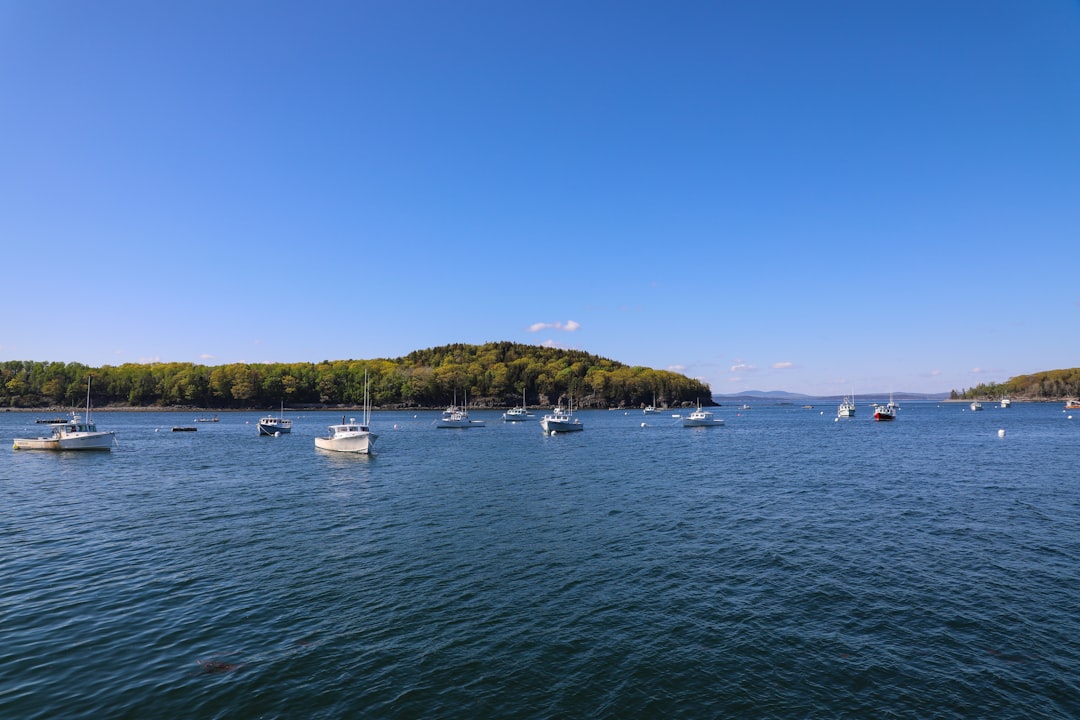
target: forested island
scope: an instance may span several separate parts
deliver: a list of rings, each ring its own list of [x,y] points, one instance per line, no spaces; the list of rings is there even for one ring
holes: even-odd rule
[[[1006,396],[1014,400],[1043,401],[1055,401],[1080,397],[1080,368],[1045,371],[1033,374],[1014,377],[1002,383],[980,384],[972,388],[959,391],[952,390],[951,399],[960,400],[995,399]]]
[[[245,409],[278,407],[282,403],[291,408],[361,406],[367,374],[372,405],[383,408],[438,408],[463,399],[467,392],[470,407],[505,407],[521,404],[523,391],[528,405],[549,406],[572,399],[576,407],[638,407],[655,403],[662,406],[712,405],[710,386],[678,373],[628,365],[580,351],[495,341],[482,345],[454,344],[416,351],[397,359],[341,360],[312,363],[238,363],[216,366],[187,363],[126,364],[94,368],[78,363],[18,361],[0,362],[0,408],[80,407],[86,399],[88,377],[92,375],[91,400],[94,407]]]

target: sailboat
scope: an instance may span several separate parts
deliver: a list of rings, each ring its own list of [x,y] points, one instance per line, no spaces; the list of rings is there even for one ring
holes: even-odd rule
[[[86,406],[86,418],[85,423],[80,416],[73,411],[70,421],[52,424],[52,433],[49,437],[25,438],[14,438],[13,449],[18,450],[27,449],[50,450],[102,450],[109,451],[115,443],[115,433],[110,431],[98,431],[92,419],[90,401],[91,379],[88,375],[88,384]]]
[[[344,415],[340,424],[329,425],[327,437],[315,437],[314,442],[316,449],[332,451],[374,455],[374,443],[378,436],[370,431],[370,402],[368,390],[368,377],[365,371],[364,402],[363,419],[362,423],[357,423],[353,417],[346,424]]]

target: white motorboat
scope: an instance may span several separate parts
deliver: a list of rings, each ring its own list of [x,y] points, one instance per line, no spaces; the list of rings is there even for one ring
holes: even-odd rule
[[[982,411],[983,409],[981,402],[975,401],[970,404],[970,409],[973,411]]]
[[[444,410],[441,417],[436,423],[436,428],[451,429],[481,427],[485,427],[485,421],[481,420],[470,420],[469,414],[467,408],[467,392],[465,398],[465,404],[461,407],[456,406],[456,393],[454,403]]]
[[[365,371],[364,402],[363,422],[359,423],[352,417],[347,424],[344,415],[340,424],[333,424],[328,427],[329,431],[327,437],[318,437],[314,439],[315,447],[322,450],[374,455],[374,443],[378,436],[370,431],[370,400],[368,392],[368,377]]]
[[[711,427],[722,426],[725,424],[723,419],[714,418],[714,413],[702,409],[699,401],[696,411],[692,412],[682,419],[682,427]]]
[[[260,436],[274,436],[282,434],[291,433],[292,425],[292,420],[284,417],[282,404],[280,413],[278,417],[268,416],[261,418],[258,422],[258,431]]]
[[[583,424],[580,419],[573,416],[571,401],[569,410],[565,411],[559,406],[553,409],[552,413],[544,415],[540,422],[543,432],[553,434],[559,432],[573,432],[583,430]]]
[[[115,432],[98,431],[91,415],[90,400],[90,388],[91,382],[88,377],[86,421],[82,420],[81,416],[73,412],[70,420],[60,423],[51,423],[51,435],[34,438],[14,438],[13,449],[48,450],[102,450],[109,451],[115,443]]]
[[[655,414],[660,412],[660,409],[656,405],[656,397],[654,392],[653,404],[646,406],[643,410],[643,414]]]
[[[341,423],[328,426],[329,432],[326,437],[318,437],[314,439],[315,447],[323,450],[364,454],[374,454],[374,443],[378,435],[372,432],[367,424],[359,423],[353,418],[346,424],[344,416]]]
[[[522,406],[509,409],[503,413],[503,420],[506,422],[522,421],[530,419],[534,417],[531,413],[528,412],[525,400],[525,392],[523,389],[523,399]]]
[[[1010,407],[1012,402],[1010,398],[1003,396],[1000,401],[1000,407],[1003,409]]]
[[[856,413],[856,404],[854,400],[854,394],[849,397],[845,397],[838,407],[838,417],[854,417]]]

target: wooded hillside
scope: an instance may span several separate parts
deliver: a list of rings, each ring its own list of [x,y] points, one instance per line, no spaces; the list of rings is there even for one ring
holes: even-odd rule
[[[994,399],[1004,396],[1021,400],[1060,400],[1080,397],[1080,368],[1047,371],[1011,378],[1003,383],[980,384],[970,389],[952,392],[952,399]]]
[[[210,366],[187,363],[126,364],[93,368],[77,363],[18,361],[0,362],[0,407],[79,407],[85,403],[87,376],[93,374],[92,399],[93,407],[118,406],[151,407],[190,406],[213,409],[269,408],[278,406],[359,405],[363,403],[364,377],[368,372],[372,402],[377,407],[441,407],[468,394],[470,406],[510,406],[520,404],[523,390],[530,405],[552,405],[573,396],[575,405],[585,407],[636,407],[656,401],[660,405],[712,404],[709,386],[674,372],[634,367],[583,352],[504,342],[479,345],[456,344],[416,351],[397,359],[345,360],[304,363],[237,364]]]

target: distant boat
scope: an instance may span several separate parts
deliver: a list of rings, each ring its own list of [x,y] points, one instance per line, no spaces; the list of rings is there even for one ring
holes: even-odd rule
[[[856,413],[856,404],[854,398],[854,393],[849,397],[845,397],[838,407],[838,417],[854,417]]]
[[[1010,407],[1012,402],[1010,398],[1003,396],[1000,401],[1000,407],[1003,409]]]
[[[316,437],[314,441],[315,447],[322,450],[374,455],[374,443],[378,436],[370,431],[370,405],[368,391],[368,378],[365,372],[364,407],[363,423],[359,423],[353,418],[346,424],[344,415],[340,424],[330,425],[328,435],[324,437]]]
[[[275,436],[281,434],[291,433],[292,425],[292,420],[284,417],[283,412],[283,403],[278,417],[268,416],[264,417],[258,421],[258,431],[260,436]]]
[[[982,411],[983,409],[981,402],[975,401],[970,404],[970,409],[973,411]]]
[[[1065,410],[1080,410],[1080,400],[1072,399],[1068,399],[1065,404]]]
[[[86,409],[86,419],[84,423],[79,415],[73,412],[71,419],[60,423],[51,423],[52,431],[48,437],[26,438],[14,438],[13,449],[18,450],[26,449],[49,450],[102,450],[109,451],[115,443],[115,432],[98,431],[91,415],[90,396],[91,380],[88,376],[88,383]]]
[[[722,426],[725,424],[723,419],[718,419],[714,418],[714,413],[702,409],[699,400],[697,409],[682,419],[682,427],[711,427]]]
[[[172,432],[196,432],[198,428],[187,426],[176,426],[172,428]]]
[[[200,423],[216,423],[220,421],[217,415],[212,416],[214,417],[208,417],[196,418],[193,422]]]
[[[890,421],[895,420],[897,411],[899,410],[899,406],[893,402],[891,395],[890,400],[888,404],[884,405],[874,405],[874,414],[873,416],[875,421]]]
[[[523,388],[523,399],[522,406],[509,409],[503,413],[503,421],[508,422],[522,421],[533,418],[533,415],[528,412],[525,400],[525,391]]]
[[[550,413],[545,415],[540,422],[543,431],[550,434],[568,432],[574,432],[583,430],[583,424],[579,418],[573,417],[571,400],[569,406],[569,410],[565,411],[561,408],[561,404]]]
[[[465,403],[460,407],[456,406],[456,392],[454,403],[443,411],[441,418],[436,423],[436,428],[448,429],[484,427],[486,422],[482,420],[470,420],[467,408],[467,391],[465,394]]]
[[[643,414],[650,414],[659,413],[660,411],[656,405],[656,396],[654,392],[653,404],[646,406],[643,410]]]

